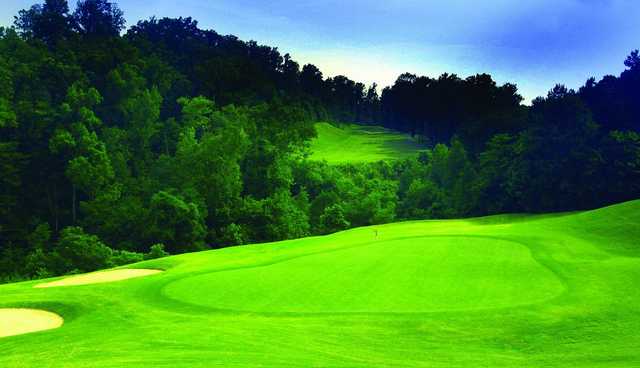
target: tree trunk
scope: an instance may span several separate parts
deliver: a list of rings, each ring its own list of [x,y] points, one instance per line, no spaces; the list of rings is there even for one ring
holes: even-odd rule
[[[57,189],[57,183],[54,182],[53,193],[53,208],[55,224],[55,230],[57,234],[59,230],[59,217],[58,210]]]
[[[72,224],[75,225],[76,221],[76,188],[75,184],[72,184]]]
[[[167,135],[166,130],[164,133],[164,143],[165,153],[168,157],[169,155],[168,138]]]

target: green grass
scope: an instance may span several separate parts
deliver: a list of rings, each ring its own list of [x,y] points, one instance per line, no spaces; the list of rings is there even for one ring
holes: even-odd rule
[[[402,159],[414,156],[425,147],[407,135],[379,127],[358,125],[353,124],[336,126],[326,123],[316,123],[316,129],[319,136],[311,142],[312,153],[311,159],[319,161],[324,160],[331,164],[356,163],[367,163],[380,161]]]
[[[599,210],[574,214],[539,216],[497,216],[472,220],[418,221],[355,229],[327,236],[183,255],[142,263],[138,267],[167,269],[162,274],[108,284],[34,290],[34,281],[0,286],[0,307],[36,307],[58,312],[66,321],[60,329],[0,339],[0,367],[334,367],[639,367],[640,359],[640,200]]]

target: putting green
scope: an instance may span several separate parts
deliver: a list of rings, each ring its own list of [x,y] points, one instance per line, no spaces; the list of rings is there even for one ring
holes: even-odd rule
[[[27,308],[50,311],[64,318],[64,324],[56,329],[0,338],[0,368],[85,368],[158,367],[162,368],[249,367],[421,367],[444,368],[491,367],[615,368],[640,366],[640,200],[597,210],[570,214],[497,216],[479,219],[404,222],[350,230],[331,235],[264,244],[249,245],[169,257],[135,264],[130,268],[164,270],[156,275],[75,287],[34,288],[44,280],[0,285],[0,309]]]
[[[265,266],[250,267],[189,277],[169,284],[165,291],[166,295],[176,300],[214,308],[271,313],[412,313],[505,307],[539,302],[558,295],[563,289],[561,282],[547,269],[535,261],[526,247],[515,242],[486,238],[448,237],[418,237],[401,240],[372,242],[366,245],[290,259]]]

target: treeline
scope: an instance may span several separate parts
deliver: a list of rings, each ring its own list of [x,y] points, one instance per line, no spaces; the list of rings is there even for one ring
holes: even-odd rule
[[[435,79],[405,74],[379,96],[374,85],[368,88],[345,77],[324,78],[317,66],[299,64],[276,49],[199,28],[191,18],[145,20],[124,31],[124,17],[116,4],[106,0],[80,0],[72,14],[66,0],[49,0],[18,13],[14,28],[0,31],[0,278],[11,280],[92,270],[165,255],[240,244],[287,239],[404,219],[457,217],[507,212],[534,212],[585,209],[640,196],[640,140],[638,128],[640,57],[632,52],[622,76],[589,81],[578,93],[559,86],[527,108],[514,85],[497,86],[487,74],[461,79],[451,74]],[[377,123],[422,137],[433,147],[415,159],[397,162],[335,167],[307,160],[308,142],[315,135],[314,120]]]
[[[592,78],[576,92],[558,84],[544,97],[535,98],[531,106],[523,106],[514,84],[496,85],[488,75],[478,75],[463,79],[446,74],[437,79],[403,74],[393,86],[384,90],[382,101],[385,126],[419,135],[436,144],[434,150],[421,160],[427,165],[420,165],[406,192],[412,199],[403,206],[410,207],[419,201],[423,203],[399,215],[413,217],[442,217],[480,215],[509,212],[548,212],[590,209],[640,197],[640,62],[640,56],[637,50],[631,53],[624,63],[627,69],[618,76],[606,76],[599,82]],[[431,172],[433,166],[450,166],[449,176]],[[442,142],[450,142],[450,148],[443,146]]]
[[[481,144],[497,133],[515,132],[526,126],[526,107],[520,105],[523,99],[517,92],[517,88],[514,84],[497,85],[490,75],[485,74],[477,75],[462,79],[455,75],[445,74],[436,79],[406,73],[400,76],[393,86],[383,89],[381,107],[382,122],[386,127],[422,136],[432,142],[448,142],[456,135],[476,149],[481,149]]]
[[[561,85],[556,86],[547,97],[534,100],[532,109],[522,105],[522,97],[518,94],[516,85],[508,83],[499,87],[489,74],[481,74],[462,79],[455,75],[445,74],[436,79],[407,73],[400,76],[394,85],[383,90],[380,106],[383,125],[390,128],[422,136],[436,143],[450,141],[455,135],[477,153],[492,136],[501,133],[515,133],[539,124],[541,120],[550,126],[563,125],[562,119],[580,118],[570,116],[571,112],[565,110],[564,115],[553,116],[549,114],[542,116],[540,110],[545,108],[545,100],[565,100],[567,108],[581,109],[571,105],[582,104],[591,116],[583,118],[592,119],[604,133],[615,130],[630,131],[640,131],[640,70],[640,58],[635,50],[625,61],[627,68],[619,77],[608,75],[598,82],[592,77],[577,91],[569,91]],[[577,110],[574,115],[585,115]]]

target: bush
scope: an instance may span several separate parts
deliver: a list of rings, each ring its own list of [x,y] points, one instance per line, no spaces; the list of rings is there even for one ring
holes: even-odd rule
[[[220,234],[217,239],[218,245],[223,246],[230,246],[241,245],[245,243],[246,236],[245,231],[242,226],[234,223],[231,224],[223,228],[220,232]]]
[[[169,255],[164,249],[164,244],[160,243],[151,246],[150,250],[146,255],[145,253],[144,258],[148,260],[152,259],[156,259],[165,257]]]
[[[58,262],[54,265],[54,272],[58,274],[63,274],[75,270],[82,272],[89,272],[110,267],[113,254],[113,250],[100,241],[97,236],[85,233],[81,227],[68,227],[62,230],[60,238],[54,250],[54,256],[59,258]]]
[[[27,241],[29,245],[32,249],[46,249],[48,246],[51,239],[51,230],[49,224],[45,222],[37,225],[33,232],[30,233],[27,237]]]
[[[23,270],[25,258],[24,252],[18,247],[12,243],[9,242],[4,244],[0,243],[0,273],[10,278],[17,278],[21,276]]]
[[[118,266],[135,263],[143,261],[145,259],[145,255],[141,253],[127,251],[125,250],[114,250],[111,258],[109,263],[113,266]]]
[[[204,249],[204,240],[206,233],[206,227],[204,223],[204,218],[206,215],[196,204],[187,200],[179,195],[164,191],[161,191],[153,195],[150,206],[150,224],[149,233],[150,237],[165,244],[171,253],[182,253],[192,251],[196,251]]]
[[[266,228],[267,240],[279,240],[301,238],[309,235],[310,226],[307,213],[300,209],[298,204],[287,190],[281,190],[265,200],[265,211],[267,223]]]
[[[335,232],[343,230],[349,228],[351,224],[348,220],[346,220],[343,208],[340,204],[335,204],[325,208],[323,213],[320,217],[320,226],[321,232],[326,234]]]
[[[28,254],[25,260],[25,272],[27,276],[38,278],[43,278],[55,276],[51,273],[51,268],[54,264],[50,254],[44,251],[41,247],[36,247],[32,252]]]
[[[55,276],[52,273],[51,268],[54,262],[48,250],[51,237],[51,230],[48,223],[39,223],[33,231],[28,235],[26,239],[31,248],[31,250],[25,258],[24,272],[27,277],[44,278]]]

